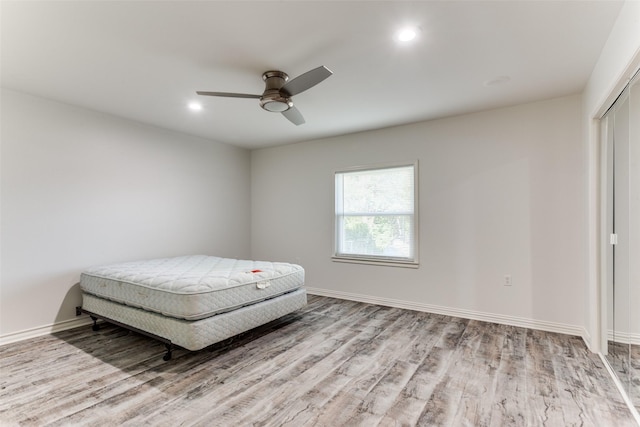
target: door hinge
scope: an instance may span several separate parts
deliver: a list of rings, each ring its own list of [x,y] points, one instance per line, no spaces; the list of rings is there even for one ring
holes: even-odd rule
[[[610,234],[610,244],[613,245],[617,245],[618,241],[618,237],[617,234],[613,233],[614,234]]]

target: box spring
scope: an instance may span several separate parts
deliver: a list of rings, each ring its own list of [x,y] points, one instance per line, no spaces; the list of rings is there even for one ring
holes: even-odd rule
[[[303,288],[279,296],[203,319],[193,321],[175,318],[112,301],[87,293],[83,294],[82,309],[109,320],[110,319],[167,340],[174,344],[189,350],[195,351],[277,319],[306,305],[306,292]]]

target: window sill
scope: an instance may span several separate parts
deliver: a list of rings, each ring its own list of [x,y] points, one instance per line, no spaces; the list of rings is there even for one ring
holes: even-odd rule
[[[332,256],[332,262],[350,263],[372,265],[391,267],[410,268],[416,269],[419,268],[419,263],[414,261],[412,262],[406,261],[382,260],[378,260],[362,258],[352,258],[340,256]]]

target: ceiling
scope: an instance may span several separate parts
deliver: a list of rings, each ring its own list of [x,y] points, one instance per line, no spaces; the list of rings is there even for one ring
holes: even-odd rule
[[[409,123],[577,93],[583,89],[620,10],[621,1],[196,1],[1,1],[1,78],[3,87],[238,146],[253,149]],[[262,94],[262,72],[276,68],[294,77],[323,64],[335,74],[311,89],[293,97],[307,123],[296,127],[278,113],[262,111],[257,100],[196,96],[196,90]],[[412,43],[400,44],[394,38],[395,31],[407,24],[419,27],[418,37]],[[186,106],[197,99],[204,107],[197,113]],[[508,76],[510,81],[497,84],[502,76]]]

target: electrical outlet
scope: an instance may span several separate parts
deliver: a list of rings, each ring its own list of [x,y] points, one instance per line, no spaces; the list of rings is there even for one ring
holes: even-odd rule
[[[512,276],[510,275],[504,275],[504,286],[512,286]]]

